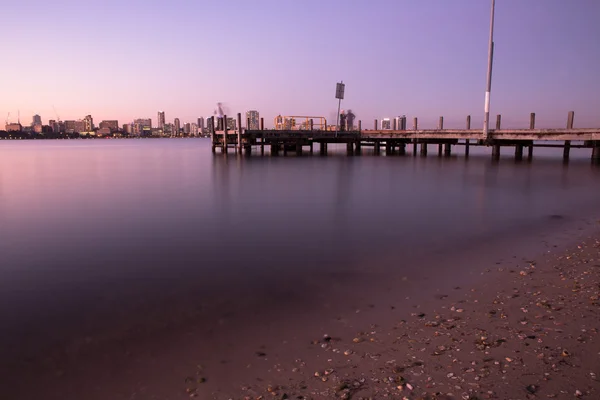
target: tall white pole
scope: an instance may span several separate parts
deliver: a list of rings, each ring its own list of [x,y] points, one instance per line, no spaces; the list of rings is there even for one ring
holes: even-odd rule
[[[491,83],[492,75],[493,53],[494,44],[493,39],[494,16],[495,6],[495,0],[491,0],[490,32],[489,37],[488,59],[487,78],[486,90],[485,95],[485,99],[484,112],[485,112],[484,119],[483,136],[487,141],[489,134],[489,117],[490,101]]]

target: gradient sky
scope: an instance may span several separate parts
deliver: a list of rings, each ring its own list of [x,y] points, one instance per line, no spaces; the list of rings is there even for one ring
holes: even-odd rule
[[[445,127],[462,127],[465,115],[472,114],[474,127],[482,121],[487,59],[490,0],[374,0],[368,1],[306,0],[172,1],[136,0],[7,0],[3,2],[0,50],[4,61],[0,66],[0,114],[3,123],[8,111],[14,121],[19,109],[22,123],[30,123],[32,114],[39,113],[45,123],[54,117],[53,104],[62,119],[78,119],[92,113],[96,123],[103,119],[118,119],[121,125],[139,117],[150,117],[156,126],[156,112],[164,109],[168,122],[177,116],[184,122],[193,122],[198,116],[211,116],[217,101],[224,101],[230,114],[257,108],[270,126],[275,115],[321,115],[333,119],[336,110],[335,83],[342,80],[346,83],[346,97],[341,108],[351,108],[369,129],[374,119],[398,115],[419,116],[421,127],[435,127],[438,116],[445,115]],[[495,57],[491,104],[491,114],[502,114],[504,127],[527,127],[530,112],[537,112],[538,127],[563,127],[569,110],[575,110],[575,127],[600,126],[600,0],[496,0]]]

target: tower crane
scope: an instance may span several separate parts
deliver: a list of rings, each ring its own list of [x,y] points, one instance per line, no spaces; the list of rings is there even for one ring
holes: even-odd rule
[[[58,114],[54,105],[52,106],[57,118],[57,122],[60,122],[60,118]]]

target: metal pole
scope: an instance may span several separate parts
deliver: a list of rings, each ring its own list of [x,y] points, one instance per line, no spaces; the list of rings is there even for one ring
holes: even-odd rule
[[[340,113],[341,103],[341,99],[339,99],[338,108],[336,124],[336,128],[335,135],[337,137],[339,122]]]
[[[495,0],[491,0],[490,32],[489,37],[488,59],[487,78],[486,92],[485,93],[484,120],[483,135],[485,140],[489,139],[488,138],[489,132],[489,118],[490,100],[491,84],[492,74],[493,52],[494,43],[493,42],[494,11],[495,9]]]

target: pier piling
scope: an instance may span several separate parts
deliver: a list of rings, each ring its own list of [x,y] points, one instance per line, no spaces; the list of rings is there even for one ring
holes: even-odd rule
[[[242,142],[242,132],[241,113],[237,113],[237,149],[239,154],[242,154],[243,149]]]
[[[535,113],[530,113],[530,124],[529,129],[535,129],[536,116]],[[532,141],[528,148],[528,161],[531,162],[533,158],[533,141]]]
[[[495,143],[494,145],[493,143],[492,155],[492,159],[495,161],[499,160],[501,147],[499,143]],[[498,114],[496,120],[496,130],[500,130],[501,128],[501,116],[502,115]]]
[[[592,162],[595,164],[600,164],[600,141],[593,141],[592,143],[593,147],[592,152]]]
[[[438,129],[443,130],[443,124],[444,120],[442,115],[441,117],[440,115],[438,125]],[[438,156],[441,157],[443,152],[443,146],[445,146],[441,143],[439,143],[438,146]]]
[[[224,131],[223,138],[223,153],[226,154],[228,153],[228,136],[227,117],[225,114],[223,117],[222,123],[223,121],[223,133]]]
[[[417,154],[417,146],[418,140],[419,139],[415,138],[413,140],[413,156],[416,156]],[[418,130],[418,118],[416,117],[414,117],[413,122],[413,130],[416,131]]]
[[[469,139],[466,139],[465,144],[465,157],[469,158],[469,153],[470,141]],[[471,129],[471,117],[469,114],[466,118],[466,129],[469,130]]]
[[[215,137],[215,131],[214,120],[214,116],[210,116],[211,124],[210,134],[211,138],[211,147],[212,153],[215,153],[216,152]]]
[[[568,140],[564,142],[563,157],[563,162],[568,164],[570,152],[571,142],[572,141]],[[567,127],[565,128],[569,129],[573,129],[574,119],[574,111],[570,111],[568,114]]]

